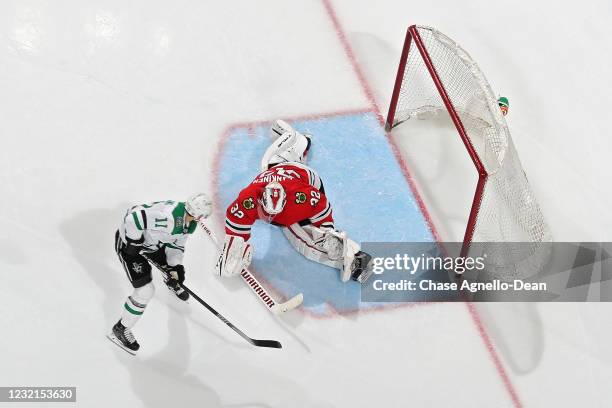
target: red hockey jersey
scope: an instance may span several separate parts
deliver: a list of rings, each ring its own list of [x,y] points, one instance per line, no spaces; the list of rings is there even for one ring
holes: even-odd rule
[[[333,228],[332,209],[324,193],[322,182],[317,173],[302,163],[289,162],[279,164],[261,173],[246,187],[240,193],[227,209],[225,230],[227,234],[242,237],[246,240],[250,239],[251,228],[255,221],[259,219],[281,226],[288,226],[296,223]],[[282,212],[273,216],[265,213],[262,209],[258,201],[265,185],[275,180],[282,185],[286,193],[286,203]]]

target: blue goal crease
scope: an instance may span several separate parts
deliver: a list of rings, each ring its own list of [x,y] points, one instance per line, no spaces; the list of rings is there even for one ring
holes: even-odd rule
[[[324,183],[326,194],[332,205],[335,223],[338,229],[346,231],[351,238],[358,242],[431,242],[435,240],[413,194],[406,181],[384,131],[373,113],[359,113],[295,122],[291,124],[299,131],[313,135],[312,146],[308,156],[308,165],[317,171]],[[253,269],[283,295],[290,296],[298,292],[304,292],[304,307],[314,314],[327,314],[330,306],[340,312],[371,308],[376,304],[360,303],[360,285],[355,282],[341,283],[337,270],[308,260],[295,251],[279,228],[258,221],[252,229]],[[221,153],[219,174],[219,194],[222,206],[226,207],[259,172],[261,158],[271,142],[268,125],[254,128],[236,128],[229,136]]]

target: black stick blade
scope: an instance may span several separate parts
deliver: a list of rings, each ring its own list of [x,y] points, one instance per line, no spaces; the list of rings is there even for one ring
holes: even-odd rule
[[[261,340],[253,339],[252,344],[259,347],[276,348],[280,349],[282,348],[282,344],[278,341],[274,340]]]
[[[183,284],[181,285],[185,291],[186,291],[198,302],[238,334],[244,339],[254,346],[281,349],[282,347],[281,343],[277,341],[273,340],[261,340],[253,339],[248,336],[234,325],[211,306],[203,300],[196,294]]]

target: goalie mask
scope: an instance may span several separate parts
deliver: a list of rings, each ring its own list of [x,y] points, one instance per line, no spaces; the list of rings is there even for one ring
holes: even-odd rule
[[[264,212],[270,215],[274,215],[279,214],[283,210],[286,203],[286,194],[284,189],[280,183],[276,182],[269,182],[264,188],[261,196],[258,200]]]

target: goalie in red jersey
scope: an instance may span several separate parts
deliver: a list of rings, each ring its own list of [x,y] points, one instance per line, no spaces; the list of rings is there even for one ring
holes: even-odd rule
[[[222,276],[232,276],[238,274],[250,264],[252,247],[248,242],[252,225],[259,219],[282,228],[284,234],[295,249],[308,259],[338,269],[343,283],[351,279],[364,283],[372,273],[371,266],[371,256],[361,251],[359,244],[349,238],[346,233],[335,228],[331,205],[327,199],[322,181],[314,170],[305,165],[307,154],[311,144],[311,136],[299,133],[284,121],[278,120],[271,126],[271,136],[277,138],[265,153],[261,163],[261,171],[248,186],[243,189],[227,209],[225,229],[226,233],[225,241],[216,266],[217,272]]]

